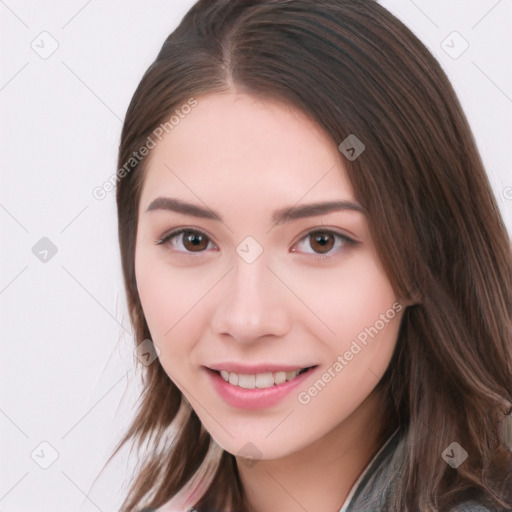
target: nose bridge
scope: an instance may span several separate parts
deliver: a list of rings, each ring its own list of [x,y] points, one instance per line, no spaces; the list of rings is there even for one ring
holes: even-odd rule
[[[269,303],[269,281],[268,277],[269,271],[265,261],[262,257],[260,260],[249,264],[243,261],[239,261],[235,264],[233,279],[234,298],[237,304],[243,308],[247,306],[251,309],[258,308],[253,311],[257,312],[262,307]]]
[[[288,317],[286,313],[285,303],[278,298],[282,295],[277,292],[278,283],[276,278],[267,266],[267,258],[261,257],[250,263],[246,262],[243,258],[236,256],[233,269],[228,274],[222,288],[222,293],[215,311],[213,326],[217,334],[228,334],[241,342],[249,342],[266,335],[277,335],[282,336],[288,328]]]

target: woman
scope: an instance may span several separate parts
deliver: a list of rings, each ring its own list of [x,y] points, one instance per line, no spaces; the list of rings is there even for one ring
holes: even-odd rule
[[[372,0],[199,0],[171,35],[142,79],[128,110],[120,143],[117,194],[120,245],[127,297],[144,373],[144,388],[138,413],[116,451],[129,440],[147,447],[121,510],[268,512],[276,510],[353,511],[492,511],[512,508],[512,457],[502,431],[512,404],[511,319],[511,247],[468,123],[448,79],[426,48],[401,22]]]

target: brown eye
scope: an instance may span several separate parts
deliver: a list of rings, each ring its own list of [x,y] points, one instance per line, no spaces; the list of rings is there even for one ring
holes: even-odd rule
[[[355,246],[357,242],[343,234],[334,231],[326,230],[314,230],[316,231],[311,231],[296,244],[300,250],[292,247],[292,252],[301,252],[312,255],[329,257],[333,256],[341,251],[348,249],[349,246]]]
[[[312,249],[316,252],[323,254],[329,252],[333,248],[335,243],[335,239],[332,233],[326,232],[314,232],[309,235],[311,241],[310,244]]]
[[[208,244],[208,237],[202,233],[194,231],[183,231],[183,245],[188,251],[193,252],[199,252],[207,248]]]
[[[154,242],[158,245],[170,245],[176,252],[183,253],[199,253],[203,252],[208,248],[210,244],[214,245],[206,234],[196,230],[188,229],[181,229],[165,236],[161,239]]]

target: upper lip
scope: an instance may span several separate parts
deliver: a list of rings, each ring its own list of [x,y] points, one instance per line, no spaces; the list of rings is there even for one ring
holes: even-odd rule
[[[304,368],[308,368],[316,365],[309,364],[303,365],[298,364],[296,365],[290,365],[270,363],[250,364],[252,365],[234,362],[222,362],[209,365],[206,367],[212,370],[219,371],[223,370],[229,372],[241,374],[254,374],[270,372],[283,372],[303,369]]]

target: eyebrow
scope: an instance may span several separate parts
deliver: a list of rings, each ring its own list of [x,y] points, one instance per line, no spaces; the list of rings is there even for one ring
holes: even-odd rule
[[[320,203],[314,203],[305,205],[286,207],[275,211],[272,216],[272,220],[273,224],[277,225],[289,222],[295,220],[329,213],[337,211],[356,211],[364,214],[365,210],[360,204],[344,200],[339,200]],[[209,219],[224,222],[220,214],[210,209],[174,198],[164,197],[159,197],[151,202],[146,211],[164,210],[171,211],[200,218]]]

